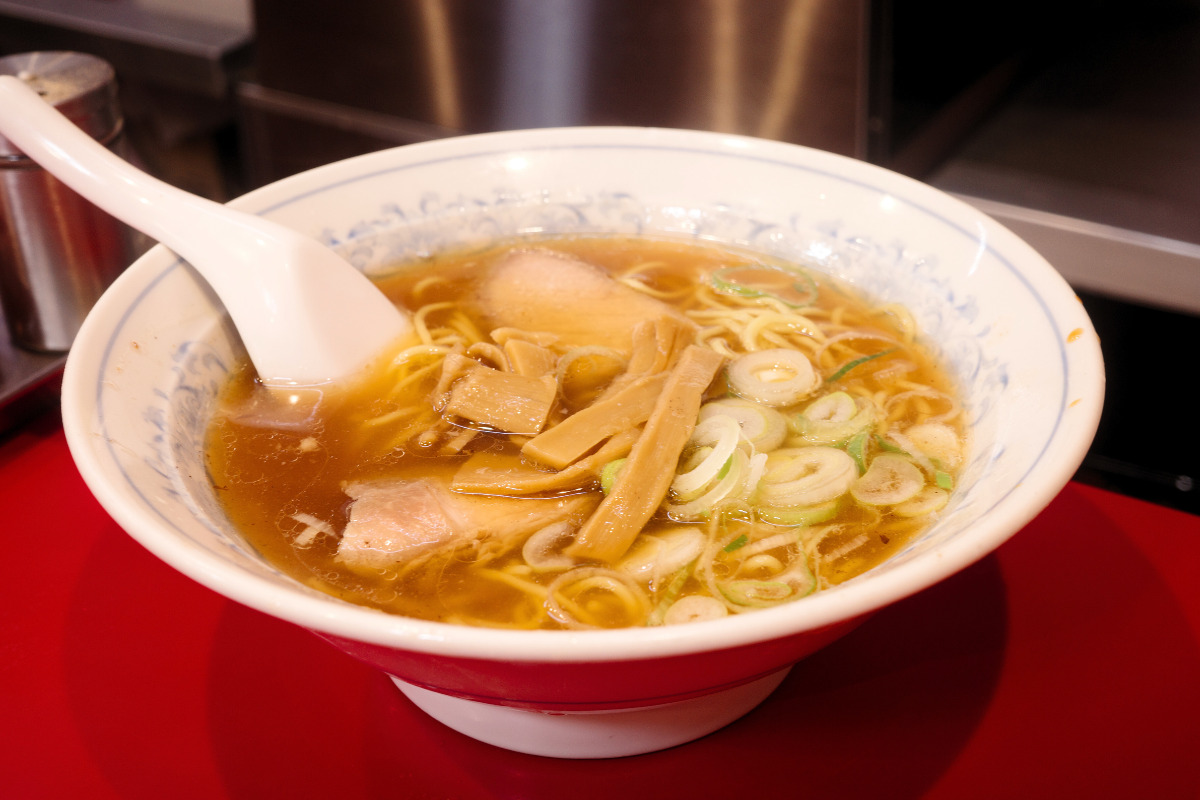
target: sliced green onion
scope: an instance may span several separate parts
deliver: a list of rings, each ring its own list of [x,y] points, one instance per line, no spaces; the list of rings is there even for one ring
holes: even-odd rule
[[[839,380],[852,370],[861,365],[874,359],[894,352],[894,348],[858,358],[845,364],[831,376],[826,379],[826,383],[831,383]]]
[[[734,270],[740,267],[731,267],[714,271],[709,278],[713,288],[722,294],[753,298],[767,296],[764,291],[740,284],[726,278]]]
[[[666,613],[676,600],[692,571],[692,565],[688,564],[677,571],[664,591],[660,601],[648,616],[645,624],[650,627],[664,624]]]
[[[852,458],[842,450],[829,447],[784,448],[768,454],[766,468],[758,485],[757,498],[761,505],[778,508],[792,508],[818,505],[836,499],[847,492],[858,476],[857,468]]]
[[[701,407],[698,419],[702,422],[711,417],[721,415],[728,416],[736,420],[741,429],[742,438],[751,443],[758,452],[768,452],[781,446],[787,435],[787,419],[775,409],[753,401],[736,397],[730,397],[710,402]]]
[[[748,264],[721,268],[710,274],[710,282],[713,288],[720,293],[750,298],[767,297],[777,300],[792,308],[800,308],[812,305],[817,299],[819,291],[816,281],[804,271],[768,265]]]
[[[895,430],[889,430],[886,435],[897,445],[903,449],[904,454],[910,458],[927,474],[932,476],[937,469],[932,460],[927,454],[905,435]]]
[[[939,511],[946,506],[950,495],[950,491],[934,486],[927,486],[911,499],[892,508],[892,512],[898,516],[909,518],[922,517]]]
[[[723,547],[723,552],[727,553],[731,553],[745,546],[749,540],[747,534],[742,534]]]
[[[815,590],[817,582],[802,552],[789,566],[785,571],[769,580],[746,579],[729,581],[717,584],[719,591],[731,603],[737,606],[756,608],[773,606],[783,602],[801,598],[810,594]]]
[[[951,468],[958,466],[962,458],[962,441],[956,431],[948,425],[938,422],[925,422],[910,427],[903,433],[909,442],[932,460]]]
[[[770,506],[758,506],[755,510],[759,519],[770,524],[785,526],[809,526],[825,522],[833,518],[839,511],[841,504],[839,500],[834,500],[829,502],[813,506],[802,506],[787,508],[781,508]]]
[[[934,481],[937,487],[948,491],[953,489],[954,482],[953,478],[948,472],[941,470],[937,470],[934,475]]]
[[[846,451],[855,461],[859,474],[862,474],[866,469],[866,461],[867,443],[869,439],[869,435],[867,431],[862,431],[851,438],[846,445]]]
[[[809,404],[804,411],[805,416],[816,422],[844,422],[851,419],[860,412],[858,404],[853,396],[843,391],[837,391],[823,396]]]
[[[676,475],[671,484],[671,490],[677,498],[683,501],[690,501],[703,492],[706,486],[719,479],[721,471],[726,467],[738,443],[741,432],[738,422],[732,416],[716,415],[701,421],[696,427],[688,443],[688,447],[703,455],[694,467]]]
[[[863,401],[860,408],[860,402],[847,393],[838,391],[825,395],[811,403],[799,414],[792,417],[788,422],[794,434],[788,444],[832,445],[844,442],[870,426],[874,419],[874,407],[868,402]]]
[[[775,576],[783,571],[783,564],[777,557],[765,552],[761,552],[753,555],[746,556],[739,566],[736,575],[751,575],[758,574],[770,576]]]
[[[871,462],[866,473],[855,481],[850,491],[853,497],[860,502],[869,505],[894,505],[911,499],[925,486],[922,471],[909,459],[898,454],[884,453],[875,457]]]
[[[742,487],[741,496],[744,499],[749,499],[754,495],[765,472],[769,454],[765,453],[757,453],[750,457],[745,481]]]
[[[600,475],[601,489],[606,494],[610,493],[619,473],[623,467],[627,459],[625,458],[619,458],[605,464],[601,469]]]
[[[737,605],[752,607],[767,607],[776,605],[790,598],[794,592],[793,587],[784,581],[767,581],[746,579],[726,582],[718,585],[722,594],[731,602]]]
[[[677,600],[667,610],[663,620],[664,624],[671,625],[682,624],[720,618],[728,615],[728,610],[723,602],[713,597],[705,595],[688,595]]]
[[[820,379],[808,358],[799,351],[781,348],[774,348],[750,353],[735,358],[730,364],[726,373],[730,388],[738,396],[772,407],[792,406],[813,392],[820,385]]]
[[[647,582],[655,582],[695,561],[704,549],[706,537],[697,527],[682,527],[639,536],[627,555],[616,565],[618,569]]]
[[[699,496],[682,503],[666,503],[664,510],[669,518],[678,521],[694,521],[706,518],[715,506],[726,499],[737,495],[743,488],[750,469],[750,458],[740,449],[734,451],[728,463],[728,467],[722,476]]]
[[[818,582],[802,552],[785,573],[777,577],[787,582],[792,588],[796,598],[804,597],[815,591]]]
[[[757,555],[766,553],[771,550],[797,545],[801,540],[801,532],[794,529],[790,529],[766,536],[747,545],[741,557],[747,559]]]

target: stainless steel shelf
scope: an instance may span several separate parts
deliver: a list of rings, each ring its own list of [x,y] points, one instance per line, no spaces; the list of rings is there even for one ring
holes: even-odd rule
[[[187,18],[128,0],[0,0],[0,43],[11,52],[54,49],[68,49],[92,53],[110,62],[120,75],[133,76],[146,81],[205,96],[220,98],[228,94],[232,68],[246,55],[253,40],[252,25],[218,18],[204,19],[202,2]]]
[[[1025,240],[1053,265],[1073,287],[1149,306],[1200,316],[1200,245],[1179,240],[977,197],[958,195],[961,199],[994,218]]]

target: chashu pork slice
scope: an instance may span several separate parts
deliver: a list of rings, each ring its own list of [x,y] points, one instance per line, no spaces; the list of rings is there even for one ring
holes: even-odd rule
[[[385,479],[347,484],[343,490],[352,499],[348,521],[338,545],[336,560],[356,571],[370,572],[386,570],[441,547],[491,536],[522,537],[551,524],[565,520],[582,521],[597,502],[586,494],[555,498],[515,498],[453,493],[445,482],[432,478],[411,480]]]
[[[633,328],[640,322],[669,317],[691,330],[697,327],[680,312],[655,298],[637,291],[615,280],[601,268],[572,256],[547,250],[530,249],[513,252],[490,265],[481,279],[477,299],[481,311],[493,328],[511,327],[524,330],[557,334],[560,344],[567,346],[601,346],[629,354]]]

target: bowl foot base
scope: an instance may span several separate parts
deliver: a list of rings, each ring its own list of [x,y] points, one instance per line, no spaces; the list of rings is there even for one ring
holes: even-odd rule
[[[414,686],[392,677],[400,691],[427,714],[451,728],[472,738],[513,751],[537,755],[564,758],[612,758],[653,752],[688,742],[718,730],[749,712],[770,695],[788,674],[790,667],[749,683],[701,697],[649,707],[581,712],[544,712],[496,705],[457,698]]]

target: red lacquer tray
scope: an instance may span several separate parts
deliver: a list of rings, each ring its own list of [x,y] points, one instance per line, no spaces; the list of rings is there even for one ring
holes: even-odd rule
[[[92,499],[72,465],[56,414],[42,416],[0,444],[0,496],[6,509],[0,610],[0,798],[536,798],[696,797],[787,798],[1196,798],[1200,792],[1200,518],[1073,483],[1039,517],[998,552],[949,580],[878,614],[849,636],[798,665],[777,692],[749,716],[699,741],[656,754],[606,761],[566,761],[515,754],[460,736],[421,714],[388,681],[308,633],[221,598],[161,564],[123,533]]]

